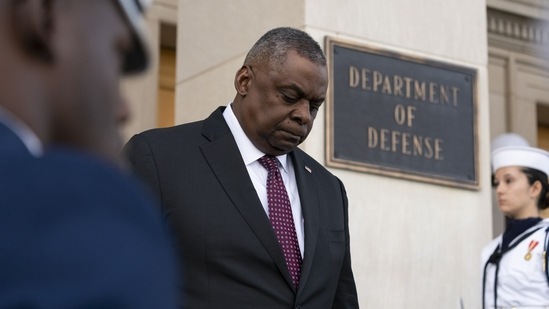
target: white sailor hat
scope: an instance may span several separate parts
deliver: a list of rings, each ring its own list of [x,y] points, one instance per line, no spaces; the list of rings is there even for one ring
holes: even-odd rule
[[[522,136],[518,134],[514,133],[505,133],[498,136],[494,139],[492,140],[491,145],[491,151],[493,151],[499,148],[507,146],[530,146],[527,140]]]
[[[513,166],[525,167],[535,169],[545,173],[547,175],[549,175],[549,152],[538,148],[525,146],[505,146],[494,150],[491,155],[493,172],[497,171],[499,168]]]
[[[148,40],[146,35],[145,22],[143,14],[146,8],[151,4],[152,0],[117,0],[131,28],[134,40],[134,47],[127,53],[126,53],[123,65],[123,71],[128,74],[140,72],[147,68],[149,61],[149,49]]]

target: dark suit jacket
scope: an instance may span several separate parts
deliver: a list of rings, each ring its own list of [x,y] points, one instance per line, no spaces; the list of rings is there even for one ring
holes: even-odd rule
[[[160,199],[164,211],[170,221],[180,248],[186,283],[184,294],[190,308],[315,308],[358,308],[357,297],[350,259],[346,192],[341,182],[313,159],[298,148],[289,154],[295,168],[305,225],[305,245],[300,286],[295,291],[278,242],[248,174],[234,139],[222,115],[223,108],[219,108],[207,120],[164,129],[155,129],[134,136],[125,147],[125,154],[136,173],[149,183]]]
[[[40,158],[33,157],[14,133],[0,122],[0,308],[175,308],[177,294],[176,257],[158,210],[135,182],[124,176],[116,169],[92,157],[65,149],[50,149]]]

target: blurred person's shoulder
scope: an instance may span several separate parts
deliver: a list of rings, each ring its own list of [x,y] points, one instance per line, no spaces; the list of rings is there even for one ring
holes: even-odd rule
[[[4,191],[2,195],[4,203],[17,202],[20,208],[54,214],[65,214],[72,213],[76,216],[81,217],[85,214],[99,216],[108,214],[128,223],[149,225],[150,228],[158,229],[163,226],[159,209],[142,185],[131,176],[113,165],[91,155],[77,151],[59,148],[46,151],[43,156],[37,158],[25,157],[14,159],[8,164],[3,164],[0,191]]]
[[[6,281],[0,278],[0,308],[10,299],[2,296],[24,295],[24,299],[36,299],[36,303],[54,304],[51,308],[67,306],[74,295],[84,299],[91,299],[130,308],[171,308],[175,299],[178,268],[168,229],[165,224],[159,209],[138,182],[109,163],[88,154],[66,149],[47,150],[40,158],[23,156],[4,165],[0,177],[0,233],[11,236],[0,240],[0,251],[9,253],[0,258]],[[14,285],[16,279],[25,290],[10,291],[9,287]],[[40,277],[40,284],[35,281]],[[53,280],[59,284],[52,285]],[[52,273],[52,269],[60,270]]]
[[[80,200],[84,203],[111,204],[122,210],[139,211],[156,215],[159,210],[140,182],[136,181],[131,175],[110,163],[89,154],[67,149],[57,148],[47,152],[43,157],[36,161],[36,169],[42,172],[37,177],[43,177],[43,181],[50,179],[54,180],[53,185],[58,184],[63,186],[68,198],[76,200]]]

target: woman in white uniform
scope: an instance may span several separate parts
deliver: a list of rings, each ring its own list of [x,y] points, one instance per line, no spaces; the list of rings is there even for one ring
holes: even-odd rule
[[[499,207],[507,219],[507,226],[503,234],[498,236],[484,247],[482,251],[483,273],[483,308],[549,308],[549,277],[547,267],[547,259],[549,219],[541,220],[540,215],[540,210],[549,207],[548,198],[549,153],[537,148],[525,146],[508,146],[495,149],[492,153],[493,181]]]

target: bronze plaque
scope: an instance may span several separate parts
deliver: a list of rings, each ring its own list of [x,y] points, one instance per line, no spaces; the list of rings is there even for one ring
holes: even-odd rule
[[[326,107],[327,166],[342,168],[470,189],[479,189],[478,170],[476,84],[477,73],[475,69],[368,47],[340,41],[327,37],[325,44],[331,78]]]

